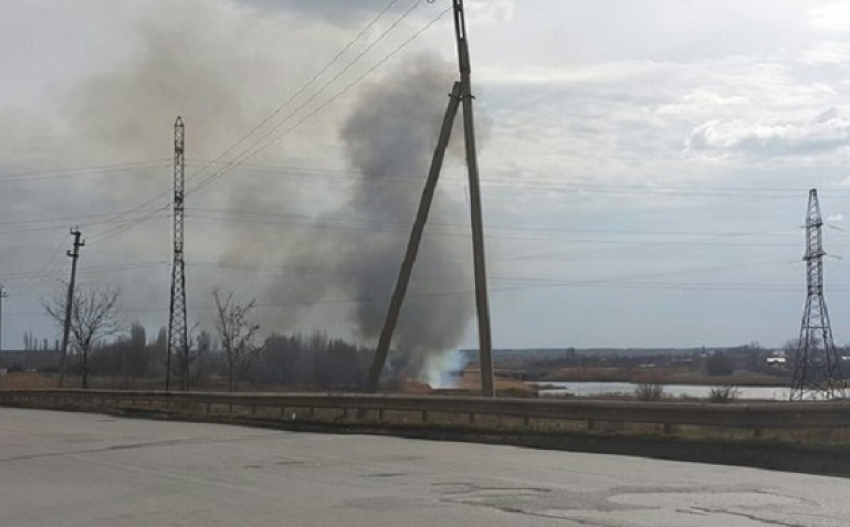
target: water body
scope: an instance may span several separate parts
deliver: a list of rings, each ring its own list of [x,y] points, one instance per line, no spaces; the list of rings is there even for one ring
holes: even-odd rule
[[[633,395],[638,384],[626,382],[542,382],[530,384],[548,387],[539,391],[541,396],[558,396],[571,395],[579,397],[584,397],[604,395]],[[736,387],[738,400],[788,400],[790,393],[789,387],[759,386],[757,387]],[[712,387],[704,385],[664,384],[664,395],[670,397],[679,397],[708,398]]]

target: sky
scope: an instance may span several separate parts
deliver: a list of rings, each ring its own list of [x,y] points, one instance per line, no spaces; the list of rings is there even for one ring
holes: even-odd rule
[[[186,124],[186,263],[189,321],[200,329],[211,327],[211,291],[217,287],[258,302],[255,314],[265,332],[325,332],[373,347],[397,272],[440,123],[457,70],[450,0],[315,0],[124,0],[0,0],[0,279],[9,295],[2,305],[2,349],[20,348],[24,330],[53,341],[60,333],[43,313],[41,301],[61,292],[69,271],[70,227],[78,224],[86,241],[78,264],[81,289],[104,283],[122,288],[122,318],[154,329],[167,325],[171,274],[171,192],[174,119],[180,114]],[[837,344],[850,342],[850,157],[850,3],[825,0],[634,0],[468,0],[466,17],[472,64],[494,348],[731,346],[755,341],[774,348],[797,336],[805,298],[804,223],[809,188],[818,188],[824,220],[826,298]],[[460,128],[456,126],[395,345],[440,349],[477,347],[467,184]]]

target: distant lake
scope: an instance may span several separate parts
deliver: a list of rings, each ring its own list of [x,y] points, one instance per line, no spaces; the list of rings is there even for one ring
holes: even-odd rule
[[[634,395],[637,384],[626,382],[537,382],[528,384],[548,387],[539,391],[540,396],[550,396],[571,394],[580,397],[584,397],[611,394]],[[790,395],[789,388],[785,387],[760,386],[756,387],[736,387],[739,400],[788,400]],[[664,384],[664,395],[670,397],[690,397],[707,399],[713,386],[701,385],[672,384]]]

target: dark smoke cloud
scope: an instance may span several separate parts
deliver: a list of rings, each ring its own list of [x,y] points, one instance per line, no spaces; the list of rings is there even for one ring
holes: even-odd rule
[[[0,171],[4,173],[36,173],[32,181],[1,185],[0,200],[4,221],[54,219],[43,230],[33,231],[13,226],[0,239],[0,278],[16,297],[16,309],[37,314],[27,318],[10,316],[6,333],[12,335],[27,329],[46,335],[53,327],[40,321],[38,297],[49,296],[67,274],[63,249],[67,247],[69,227],[78,223],[89,243],[82,252],[80,280],[121,284],[127,319],[139,319],[153,328],[166,324],[170,275],[171,221],[167,212],[97,244],[97,240],[121,223],[90,223],[104,218],[88,215],[127,212],[170,186],[174,119],[181,114],[186,124],[187,176],[237,141],[316,70],[316,57],[331,57],[351,36],[342,30],[281,13],[261,15],[248,9],[234,9],[231,1],[197,3],[152,2],[141,9],[127,40],[133,43],[123,60],[90,70],[72,83],[57,87],[48,104],[25,109],[0,108]],[[197,219],[198,212],[190,210],[186,221],[189,317],[206,325],[209,313],[197,308],[207,305],[212,287],[225,285],[249,296],[261,287],[250,274],[197,266],[193,262],[215,262],[220,258],[223,244],[238,228],[228,223]],[[223,208],[236,193],[254,197],[248,208],[263,206],[263,180],[235,172],[187,199],[187,208]],[[37,179],[41,170],[124,164],[138,161],[158,161],[144,167],[87,172],[48,180]],[[299,130],[318,136],[332,131],[333,117],[325,111]],[[285,145],[276,145],[254,161],[274,165],[289,161]],[[88,268],[160,261],[158,266],[90,274]],[[120,219],[133,219],[166,203],[166,197]],[[44,272],[50,276],[44,280],[5,278],[27,272]],[[271,228],[258,228],[259,237],[272,237]],[[316,151],[308,147],[301,150],[303,158],[311,158]],[[286,197],[274,203],[287,209]],[[300,53],[290,52],[297,42]]]
[[[186,122],[188,175],[237,141],[314,73],[317,57],[330,58],[352,35],[329,22],[279,11],[263,13],[221,2],[198,4],[191,9],[173,3],[158,3],[139,17],[132,38],[137,44],[124,60],[86,76],[56,94],[51,107],[36,115],[6,111],[0,115],[0,168],[7,172],[159,160],[157,167],[133,168],[0,188],[0,203],[9,218],[69,218],[51,223],[56,229],[7,235],[1,239],[3,273],[37,272],[46,261],[55,272],[45,281],[13,280],[6,284],[15,295],[18,310],[28,294],[28,311],[39,312],[38,297],[50,295],[67,272],[68,227],[79,222],[88,241],[80,261],[81,283],[110,283],[122,286],[125,319],[140,320],[152,330],[167,323],[172,224],[168,212],[99,243],[95,241],[121,223],[87,224],[85,215],[130,210],[171,184],[172,125],[177,114]],[[346,178],[290,177],[238,169],[187,199],[186,246],[189,319],[209,325],[210,291],[216,286],[235,290],[240,298],[257,298],[259,321],[266,332],[325,330],[335,336],[359,338],[363,344],[374,345],[384,319],[454,77],[454,68],[433,58],[398,55],[407,61],[370,86],[358,87],[250,162],[275,167],[304,167],[345,171]],[[468,236],[436,236],[432,227],[427,231],[393,346],[418,358],[457,347],[472,312],[472,295],[455,293],[470,290]],[[466,221],[467,214],[457,184],[439,187],[429,224]],[[53,328],[36,317],[14,319],[7,328],[10,335],[29,329],[50,337]],[[236,222],[247,217],[227,210],[264,214],[261,222]],[[90,272],[98,266],[128,266],[118,271]],[[165,198],[143,208],[145,213],[166,202]],[[301,53],[285,52],[296,42]],[[300,225],[287,224],[289,217],[298,217]],[[157,264],[134,269],[138,261]],[[463,143],[455,132],[454,149]]]
[[[452,67],[431,57],[420,56],[388,74],[383,80],[364,91],[340,131],[351,165],[356,171],[344,203],[327,218],[318,218],[316,231],[284,249],[292,255],[287,260],[287,269],[303,269],[302,276],[287,275],[275,283],[269,293],[272,299],[298,298],[301,302],[289,315],[296,317],[305,311],[320,310],[327,299],[341,296],[360,300],[352,305],[348,318],[363,341],[373,346],[381,329],[417,208],[453,80]],[[427,229],[416,265],[412,284],[397,328],[394,348],[412,357],[414,366],[420,366],[428,355],[450,350],[458,345],[473,312],[472,295],[457,294],[470,288],[469,266],[451,265],[469,260],[468,238],[460,236],[433,235]],[[458,191],[456,186],[439,186],[428,225],[456,221],[464,215],[463,202],[453,198],[448,191]],[[340,230],[339,218],[356,219],[357,231]],[[462,141],[455,132],[453,142],[455,152]],[[317,269],[328,271],[317,277],[311,272]],[[435,281],[433,274],[440,274],[443,281]]]

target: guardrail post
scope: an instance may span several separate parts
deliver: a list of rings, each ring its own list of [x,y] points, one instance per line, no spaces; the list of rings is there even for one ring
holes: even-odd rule
[[[596,421],[594,420],[588,420],[587,423],[587,430],[591,430],[591,431],[596,429]]]
[[[253,404],[251,406],[251,412],[252,416],[255,416],[256,414],[256,406],[257,405]]]
[[[280,419],[283,419],[285,416],[285,408],[282,404],[279,408],[279,413]]]
[[[528,427],[530,424],[530,420],[529,416],[523,416],[523,422],[524,426]]]
[[[206,403],[205,414],[207,418],[211,415],[210,414],[211,404],[208,402]]]
[[[424,410],[421,413],[421,418],[422,422],[427,422],[428,420],[428,411]]]
[[[349,414],[349,410],[348,408],[343,408],[342,410],[343,412],[342,416],[344,420],[348,420]]]
[[[476,419],[476,415],[474,413],[470,413],[469,416],[469,423],[471,424],[475,424]]]
[[[383,422],[384,420],[384,409],[379,409],[377,413],[378,420],[379,422]]]

